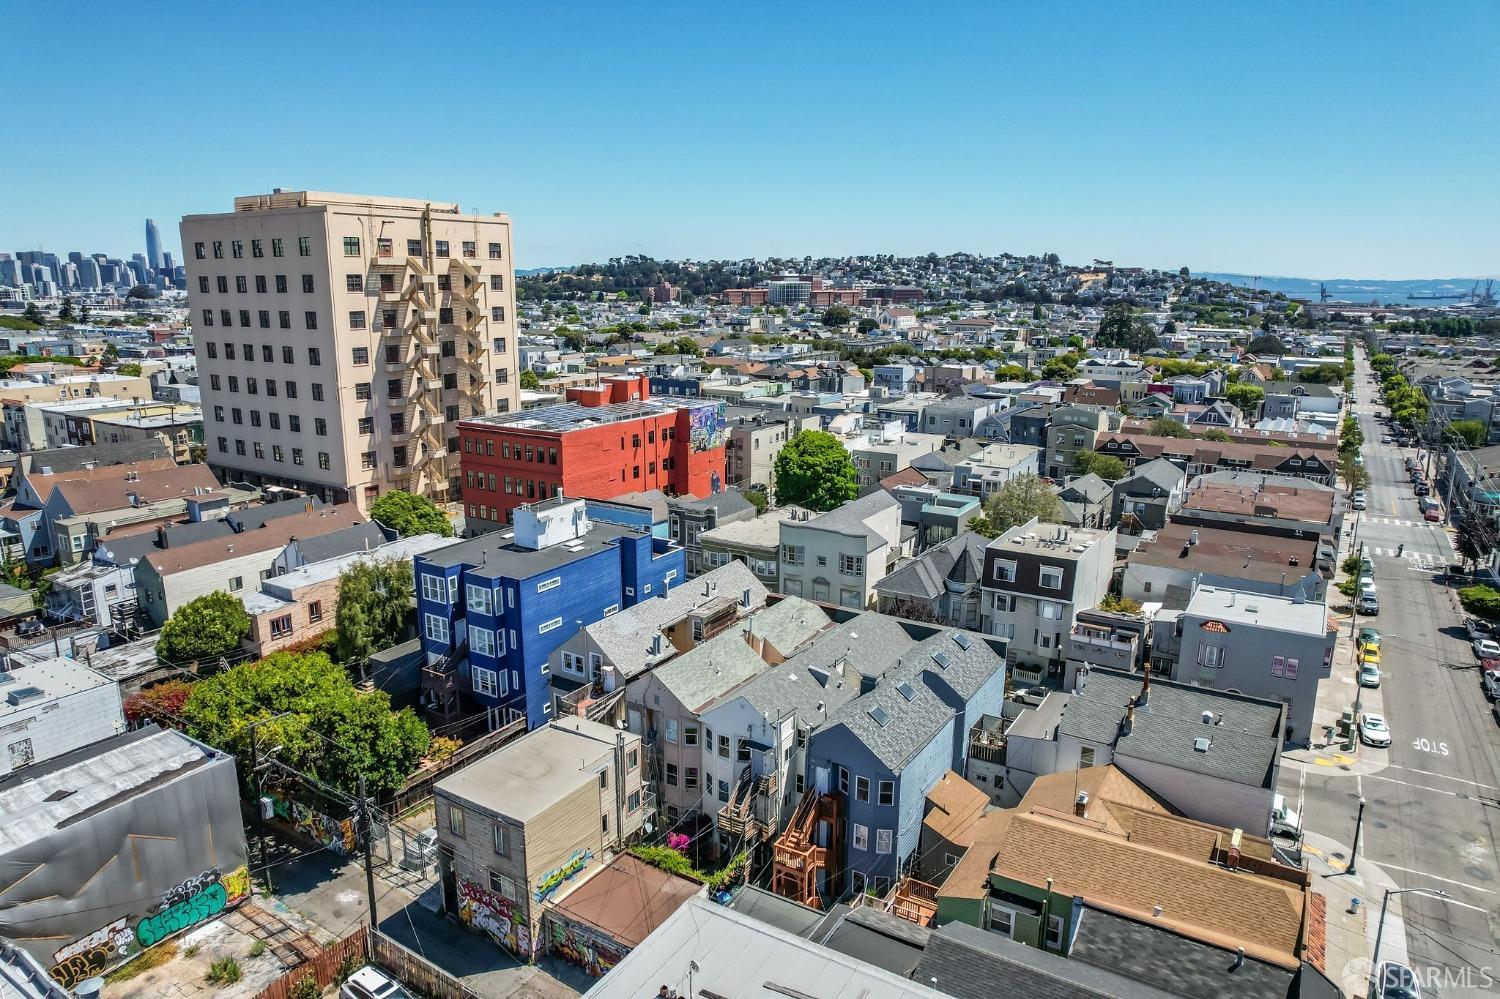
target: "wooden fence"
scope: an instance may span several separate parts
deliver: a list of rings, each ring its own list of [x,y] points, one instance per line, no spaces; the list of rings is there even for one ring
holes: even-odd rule
[[[437,999],[484,999],[481,995],[468,988],[458,980],[379,932],[362,926],[342,940],[332,945],[317,957],[289,971],[260,991],[254,999],[291,999],[298,984],[311,976],[321,991],[336,983],[343,972],[351,972],[368,963],[377,965],[419,994]]]
[[[392,793],[387,809],[393,817],[398,817],[423,804],[432,796],[433,787],[438,780],[502,746],[526,732],[527,724],[524,716],[465,745],[439,765],[423,771],[409,779],[406,784]]]

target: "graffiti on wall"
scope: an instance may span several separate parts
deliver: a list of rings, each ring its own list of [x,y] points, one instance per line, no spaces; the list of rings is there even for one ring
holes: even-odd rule
[[[299,801],[286,799],[269,792],[276,818],[290,826],[292,831],[336,853],[347,855],[354,853],[356,842],[353,818],[337,819],[315,810]]]
[[[715,449],[724,446],[727,423],[725,403],[709,406],[694,406],[689,413],[690,445],[692,451],[699,452]]]
[[[103,926],[59,949],[54,955],[54,964],[49,970],[50,977],[64,988],[72,989],[80,981],[103,974],[109,966],[176,933],[202,922],[245,899],[250,894],[250,879],[247,867],[241,866],[225,875],[215,867],[187,879],[163,893],[147,915],[131,927],[126,916]]]
[[[582,871],[593,856],[592,850],[583,849],[575,852],[561,866],[550,871],[541,878],[535,890],[535,897],[538,902],[544,901],[562,885]]]
[[[54,965],[49,971],[50,977],[65,989],[72,989],[81,981],[101,975],[111,963],[128,955],[135,940],[134,931],[129,927],[127,917],[122,917],[58,950],[54,955]]]
[[[624,958],[626,952],[618,950],[613,941],[568,922],[549,917],[546,922],[548,952],[581,966],[591,976],[602,977]]]
[[[461,924],[480,930],[501,946],[523,960],[530,962],[535,958],[535,949],[526,915],[514,903],[497,893],[472,882],[459,878],[457,886],[459,901],[459,920]]]

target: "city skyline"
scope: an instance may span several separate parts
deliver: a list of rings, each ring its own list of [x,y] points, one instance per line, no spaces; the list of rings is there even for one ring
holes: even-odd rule
[[[181,7],[147,23],[122,17],[62,52],[39,42],[52,29],[44,9],[15,11],[13,58],[20,74],[54,77],[62,100],[81,100],[85,81],[109,74],[166,138],[141,142],[112,184],[87,184],[84,159],[36,158],[11,168],[16,198],[0,228],[5,249],[103,247],[114,256],[144,251],[140,220],[153,217],[167,229],[162,247],[182,259],[172,233],[181,216],[215,209],[227,196],[276,187],[458,199],[466,211],[507,212],[518,224],[517,267],[562,266],[636,253],[671,259],[940,252],[1056,252],[1072,262],[1101,257],[1151,267],[1328,277],[1408,279],[1495,274],[1489,235],[1500,222],[1490,171],[1500,139],[1461,110],[1474,95],[1496,92],[1500,73],[1481,34],[1467,29],[1488,10],[1477,3],[1447,3],[1418,20],[1396,5],[1259,6],[1207,11],[1187,5],[1058,16],[1031,9],[947,8],[914,23],[883,10],[789,8],[747,21],[728,9],[670,8],[646,26],[617,9],[479,10],[441,63],[476,115],[453,157],[487,164],[483,171],[445,167],[445,154],[358,156],[380,120],[430,112],[417,96],[386,89],[374,107],[368,86],[396,71],[384,26],[345,20],[335,8],[303,14],[305,31],[286,36],[275,17],[234,26],[235,46],[221,46],[228,16]],[[167,42],[178,55],[172,101],[155,100],[161,82],[128,72],[137,51]],[[320,47],[333,30],[372,67],[345,75]],[[229,79],[257,79],[256,100],[222,99]],[[124,142],[123,123],[93,120],[91,139]],[[42,146],[63,148],[62,120],[35,126]],[[488,81],[495,38],[509,38],[503,73]]]

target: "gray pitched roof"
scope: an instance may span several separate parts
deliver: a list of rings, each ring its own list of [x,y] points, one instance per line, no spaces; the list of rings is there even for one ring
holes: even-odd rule
[[[622,611],[585,627],[587,637],[592,646],[626,679],[636,676],[651,665],[677,655],[669,642],[662,640],[656,653],[652,652],[653,644],[664,628],[682,619],[698,608],[714,600],[729,599],[741,601],[744,589],[751,590],[751,609],[764,607],[768,591],[743,562],[735,560]]]
[[[1237,968],[1235,951],[1217,947],[1174,933],[1167,929],[1123,917],[1085,904],[1081,912],[1068,961],[1140,982],[1153,982],[1177,996],[1232,996],[1250,999],[1283,999],[1292,994],[1296,972],[1247,957]]]
[[[378,524],[369,521],[325,534],[304,538],[297,538],[295,542],[303,560],[309,564],[324,561],[363,550],[367,551],[382,546],[389,540]]]
[[[1081,501],[1089,503],[1100,503],[1112,495],[1112,486],[1095,473],[1090,473],[1072,480],[1062,489],[1061,494],[1065,500]]]
[[[263,526],[271,520],[303,512],[307,509],[307,504],[311,503],[314,509],[321,509],[325,504],[315,497],[299,497],[271,503],[232,512],[228,518],[240,531],[252,530]]]
[[[107,555],[109,561],[118,566],[128,566],[133,558],[138,559],[151,552],[233,534],[233,528],[223,520],[216,519],[197,523],[169,525],[165,530],[167,545],[159,545],[160,537],[156,531],[101,539],[98,545],[101,555]]]
[[[1138,480],[1144,480],[1153,484],[1168,492],[1182,483],[1185,478],[1185,471],[1177,465],[1164,458],[1156,458],[1136,466],[1129,475],[1116,484],[1129,483]]]
[[[1153,678],[1147,705],[1136,708],[1130,734],[1121,735],[1128,705],[1141,693],[1142,675],[1098,668],[1090,670],[1082,689],[1074,694],[1064,713],[1058,732],[1080,739],[1113,747],[1120,754],[1258,787],[1269,786],[1279,757],[1282,706],[1272,702]],[[1198,752],[1194,740],[1205,737],[1211,740],[1208,752]],[[1201,714],[1212,710],[1217,723],[1205,726]]]
[[[912,975],[913,980],[935,984],[938,989],[958,999],[992,999],[997,996],[1025,996],[1029,999],[1169,999],[1170,994],[1076,960],[1064,958],[955,920],[940,927],[929,936],[924,954]]]
[[[694,498],[690,496],[668,498],[668,508],[690,510],[703,510],[714,509],[722,516],[755,509],[737,488],[731,488],[704,498]]]
[[[735,628],[726,631],[657,667],[653,675],[690,711],[697,713],[700,709],[744,681],[770,667],[748,643],[742,629]]]
[[[966,531],[934,547],[915,559],[909,561],[875,585],[877,593],[898,597],[908,596],[933,601],[941,596],[949,580],[968,588],[978,583],[981,578],[985,551],[988,540],[971,531]]]
[[[888,539],[866,525],[867,518],[892,507],[899,507],[899,502],[884,489],[878,489],[866,496],[849,502],[799,525],[788,521],[785,526],[813,527],[850,535],[865,534],[867,541],[867,551],[872,551],[889,543]]]

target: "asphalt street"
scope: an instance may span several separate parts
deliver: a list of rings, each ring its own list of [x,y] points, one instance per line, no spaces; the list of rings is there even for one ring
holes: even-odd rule
[[[1374,773],[1283,770],[1280,788],[1290,799],[1303,801],[1304,827],[1348,844],[1353,840],[1360,796],[1367,800],[1359,855],[1379,863],[1402,887],[1449,892],[1451,900],[1413,893],[1400,896],[1409,961],[1430,987],[1425,994],[1468,996],[1500,994],[1500,869],[1496,845],[1500,840],[1500,730],[1479,685],[1477,665],[1464,633],[1461,616],[1439,573],[1454,558],[1444,525],[1424,522],[1402,461],[1417,450],[1383,443],[1376,386],[1362,352],[1357,362],[1355,410],[1365,434],[1364,458],[1371,477],[1367,510],[1344,526],[1372,556],[1381,611],[1377,618],[1358,620],[1381,630],[1384,710],[1394,738],[1390,750],[1358,747],[1359,771],[1383,763]],[[1380,911],[1380,897],[1364,899],[1372,916]],[[1356,688],[1348,685],[1346,704],[1354,704]]]

